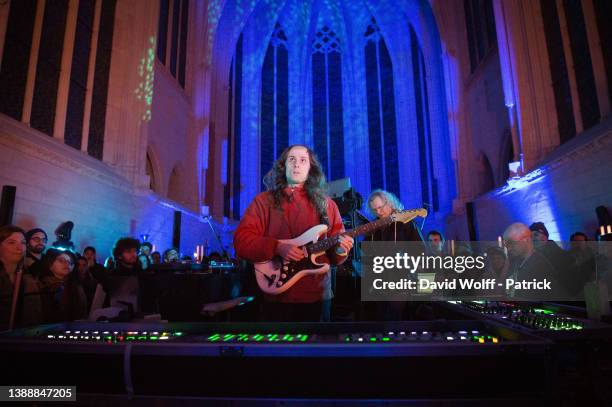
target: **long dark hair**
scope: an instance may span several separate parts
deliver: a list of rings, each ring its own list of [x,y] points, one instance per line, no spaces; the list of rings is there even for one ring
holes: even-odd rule
[[[280,209],[282,200],[288,198],[284,190],[288,185],[286,177],[286,163],[290,150],[295,147],[302,147],[306,149],[308,153],[310,162],[310,168],[307,179],[304,184],[304,189],[310,202],[313,204],[322,222],[328,224],[327,209],[327,196],[325,192],[326,179],[321,165],[315,153],[309,148],[303,145],[296,144],[286,148],[275,162],[270,170],[264,177],[263,182],[267,189],[273,194],[275,208]]]

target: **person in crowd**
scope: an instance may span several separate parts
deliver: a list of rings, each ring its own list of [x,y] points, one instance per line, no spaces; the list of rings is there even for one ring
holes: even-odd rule
[[[87,299],[87,305],[89,309],[95,293],[97,281],[89,271],[88,260],[85,256],[78,256],[77,260],[76,271],[75,269],[76,276],[84,291]]]
[[[88,314],[87,298],[84,290],[79,280],[78,272],[74,272],[76,260],[75,254],[68,250],[62,250],[51,248],[46,252],[41,264],[40,287],[41,299],[43,306],[43,319],[45,323],[53,323],[67,321],[72,321],[86,318]]]
[[[574,233],[570,236],[570,247],[569,254],[574,258],[576,265],[592,260],[594,256],[594,253],[592,249],[589,245],[589,241],[588,236],[584,233],[579,231]]]
[[[40,228],[34,228],[29,230],[26,234],[27,252],[25,260],[25,269],[37,278],[40,273],[40,264],[48,239],[46,232]]]
[[[569,254],[573,257],[576,275],[576,289],[577,295],[579,295],[585,284],[597,280],[597,266],[601,264],[592,247],[589,243],[589,237],[584,233],[579,231],[574,233],[570,237],[570,247]]]
[[[87,260],[87,270],[94,278],[98,282],[103,280],[106,273],[105,266],[98,263],[97,258],[97,252],[94,246],[87,246],[83,251],[83,255]]]
[[[442,256],[444,255],[445,241],[444,237],[441,232],[435,230],[431,230],[427,235],[427,239],[429,248],[429,252],[433,255],[437,255]]]
[[[155,252],[151,253],[152,264],[154,265],[158,265],[162,263],[162,259],[161,255],[159,251],[153,251]]]
[[[164,251],[163,256],[163,262],[167,264],[179,262],[179,254],[177,249],[173,247]]]
[[[495,247],[489,247],[485,252],[486,255],[485,268],[481,278],[486,279],[495,279],[497,283],[505,284],[506,278],[509,278],[510,266],[509,260],[505,252],[502,248],[494,246]],[[496,285],[493,290],[488,290],[482,294],[489,295],[505,295],[505,286],[501,286]]]
[[[138,257],[141,264],[141,269],[146,270],[151,266],[149,265],[153,264],[151,254],[152,248],[152,244],[149,242],[143,242],[140,246],[139,257]]]
[[[214,251],[212,252],[211,252],[208,258],[209,261],[220,262],[222,261],[222,257],[219,252]]]
[[[543,222],[533,222],[530,226],[534,248],[545,257],[553,267],[560,282],[569,289],[571,286],[573,291],[575,285],[580,283],[577,279],[578,275],[575,271],[574,262],[571,254],[563,249],[556,243],[549,239],[549,233]]]
[[[110,305],[119,304],[131,303],[134,311],[139,311],[140,280],[142,269],[138,256],[138,251],[141,243],[136,239],[128,237],[124,237],[117,240],[113,248],[114,267],[108,271],[103,287],[110,301]]]
[[[516,281],[530,281],[533,279],[540,281],[547,279],[551,284],[551,290],[547,292],[540,290],[522,290],[518,293],[514,292],[517,296],[534,299],[543,300],[554,298],[557,299],[565,297],[566,289],[561,283],[553,266],[545,256],[535,249],[534,241],[532,237],[532,233],[529,227],[522,223],[514,223],[506,228],[503,235],[504,243],[508,249],[508,253],[511,258],[511,266],[508,274],[510,278]]]
[[[535,250],[536,250],[546,257],[547,259],[560,274],[568,272],[568,268],[572,263],[570,254],[564,250],[552,240],[549,240],[549,233],[543,222],[533,222],[529,228],[532,233],[532,238]]]
[[[13,225],[0,226],[0,331],[17,327],[34,325],[41,322],[41,307],[38,284],[32,275],[25,273],[26,235],[22,229]]]

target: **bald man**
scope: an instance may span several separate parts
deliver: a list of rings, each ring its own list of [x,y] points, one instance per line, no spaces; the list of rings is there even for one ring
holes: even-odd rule
[[[553,295],[557,299],[565,296],[565,289],[561,286],[556,272],[550,262],[541,254],[535,250],[532,238],[532,233],[528,226],[522,223],[512,223],[504,232],[503,236],[505,245],[508,249],[508,253],[511,260],[510,272],[508,274],[512,279],[530,281],[533,279],[542,280],[545,278],[551,283],[552,290],[547,292],[535,290],[521,290],[516,292],[516,297],[524,297],[535,300],[539,300],[554,299],[549,295]]]

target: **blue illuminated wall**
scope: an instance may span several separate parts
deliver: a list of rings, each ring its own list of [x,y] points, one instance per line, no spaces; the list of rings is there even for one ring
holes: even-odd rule
[[[218,70],[212,86],[213,98],[224,97],[223,102],[216,104],[213,116],[215,125],[209,163],[220,171],[225,193],[217,194],[211,186],[206,197],[213,208],[219,208],[226,215],[238,220],[255,195],[263,189],[262,178],[285,145],[299,143],[314,147],[330,181],[348,176],[356,190],[366,197],[374,188],[386,188],[396,193],[407,207],[421,207],[426,202],[436,214],[429,220],[436,225],[450,212],[456,189],[450,151],[445,89],[438,30],[429,3],[422,0],[393,1],[349,0],[227,1],[215,19],[216,29],[211,57],[213,68]],[[238,86],[242,86],[239,102],[236,98]],[[240,58],[241,75],[237,75],[237,62]],[[217,206],[219,196],[223,196],[223,205]]]

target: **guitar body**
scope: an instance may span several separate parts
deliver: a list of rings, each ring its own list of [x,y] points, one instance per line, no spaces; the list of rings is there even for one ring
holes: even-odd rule
[[[317,262],[317,258],[321,256],[324,252],[313,253],[309,254],[305,252],[305,257],[299,261],[292,261],[285,263],[282,258],[276,257],[269,261],[254,264],[256,277],[259,286],[264,293],[275,295],[280,294],[292,287],[298,281],[306,275],[313,274],[322,274],[328,272],[330,268],[329,264],[321,262]],[[301,247],[311,243],[317,242],[321,236],[325,234],[328,230],[327,225],[318,225],[311,228],[298,237],[290,240],[280,240],[280,242],[290,244]]]
[[[301,248],[304,252],[303,260],[285,262],[278,256],[268,261],[254,264],[258,285],[264,293],[275,295],[280,294],[292,287],[299,280],[306,275],[321,274],[328,272],[330,268],[329,264],[317,261],[326,251],[339,243],[339,236],[319,240],[328,230],[327,225],[318,225],[311,228],[298,237],[290,240],[280,240],[280,242],[294,245]],[[342,234],[353,237],[372,232],[377,229],[393,222],[401,222],[405,223],[419,216],[423,217],[427,216],[427,210],[421,209],[406,210],[397,212],[388,217],[361,226]]]

